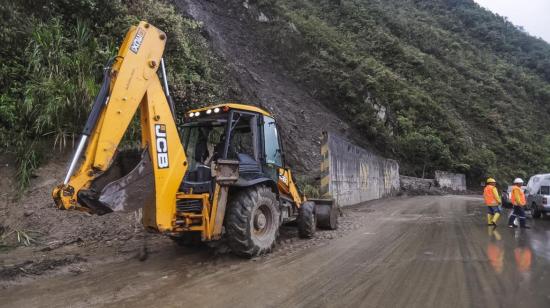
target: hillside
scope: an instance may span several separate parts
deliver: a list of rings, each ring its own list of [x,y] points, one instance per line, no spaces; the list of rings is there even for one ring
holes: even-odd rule
[[[524,176],[550,169],[550,156],[544,153],[550,143],[550,45],[523,32],[504,19],[489,12],[469,0],[443,1],[410,1],[404,0],[382,1],[359,0],[351,1],[263,1],[208,1],[201,4],[212,15],[239,20],[244,29],[255,33],[253,45],[270,56],[271,61],[281,65],[291,77],[364,136],[367,142],[389,156],[399,159],[406,174],[423,176],[438,168],[465,172],[474,183],[489,174],[507,181],[516,176]],[[200,1],[175,1],[196,3]]]
[[[201,26],[192,20],[183,18],[173,7],[164,1],[150,0],[120,1],[94,0],[71,1],[67,0],[9,1],[0,0],[0,15],[4,21],[0,36],[3,43],[0,49],[2,60],[0,68],[0,153],[13,158],[18,168],[18,187],[26,187],[37,167],[51,156],[57,157],[60,152],[71,149],[82,128],[94,98],[100,86],[102,70],[108,59],[116,55],[117,49],[129,27],[141,20],[147,20],[167,32],[170,38],[166,48],[167,63],[172,96],[179,102],[177,110],[180,114],[189,108],[212,102],[237,98],[235,91],[216,55],[209,49],[207,40],[201,35]]]
[[[428,177],[436,168],[467,173],[471,184],[488,175],[495,176],[503,181],[550,169],[550,156],[544,153],[550,145],[550,45],[531,37],[505,20],[481,8],[470,0],[409,1],[343,0],[308,1],[304,0],[210,1],[186,0],[77,0],[1,1],[0,12],[6,26],[0,32],[2,62],[0,72],[0,141],[2,153],[14,158],[18,167],[19,187],[27,186],[35,169],[55,153],[49,149],[70,150],[99,86],[102,65],[114,54],[126,29],[140,19],[145,19],[165,30],[170,38],[166,53],[172,90],[179,114],[190,107],[231,100],[259,105],[272,111],[280,120],[290,163],[304,175],[317,170],[319,159],[318,148],[320,130],[334,130],[401,162],[403,174]]]

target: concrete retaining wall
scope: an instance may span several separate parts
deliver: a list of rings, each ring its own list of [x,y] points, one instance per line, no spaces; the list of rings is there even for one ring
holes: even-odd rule
[[[323,176],[321,182],[321,191],[335,199],[340,206],[345,206],[392,195],[398,192],[400,188],[399,173],[399,166],[396,161],[384,158],[377,155],[366,149],[361,148],[336,135],[331,133],[325,134],[321,150],[323,157],[321,169]]]
[[[442,171],[435,171],[435,180],[439,187],[456,191],[466,191],[466,179],[464,174],[453,173]]]

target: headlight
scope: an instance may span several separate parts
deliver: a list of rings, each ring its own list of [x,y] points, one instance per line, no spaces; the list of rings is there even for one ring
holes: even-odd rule
[[[221,108],[216,107],[214,110],[214,113],[219,113],[220,109]]]
[[[194,113],[192,112],[187,115],[190,117],[194,117]]]
[[[200,114],[200,112],[195,112],[194,115],[196,117],[198,117]]]
[[[208,115],[212,113],[212,111],[213,110],[209,109],[206,111],[206,115],[207,113]]]

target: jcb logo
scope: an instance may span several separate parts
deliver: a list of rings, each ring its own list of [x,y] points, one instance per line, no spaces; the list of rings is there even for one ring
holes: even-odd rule
[[[145,35],[145,31],[138,27],[137,32],[130,46],[130,50],[134,53],[137,54],[142,43]]]
[[[168,152],[167,137],[166,130],[166,126],[163,124],[156,124],[155,127],[156,144],[157,158],[157,165],[159,169],[167,168],[169,167]]]

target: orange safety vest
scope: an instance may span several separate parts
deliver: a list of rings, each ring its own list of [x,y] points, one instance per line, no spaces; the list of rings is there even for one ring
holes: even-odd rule
[[[486,185],[484,189],[483,197],[484,197],[485,204],[488,206],[495,206],[499,204],[497,200],[497,198],[494,194],[494,186],[490,185]]]
[[[521,188],[516,186],[512,187],[511,200],[512,205],[517,206],[515,205],[522,206],[522,207],[526,205],[526,202],[525,195]],[[519,194],[520,204],[516,204],[516,194]]]

